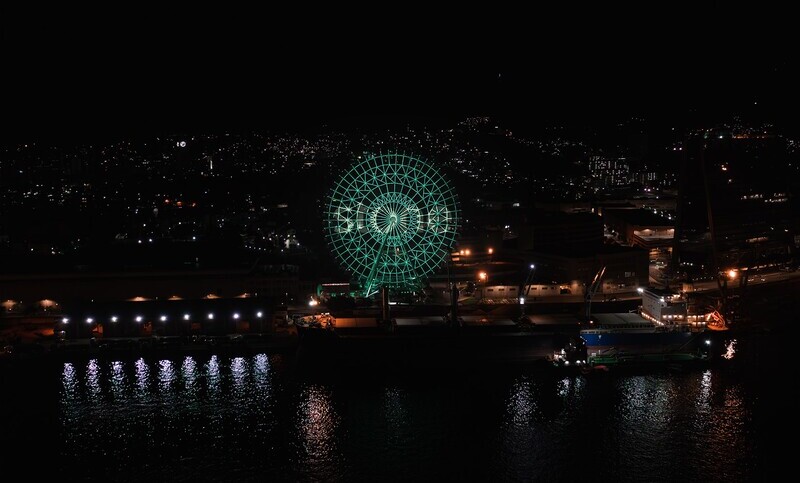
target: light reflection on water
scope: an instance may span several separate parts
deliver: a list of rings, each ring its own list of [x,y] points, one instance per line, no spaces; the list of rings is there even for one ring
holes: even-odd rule
[[[336,476],[336,465],[343,463],[341,454],[338,449],[337,430],[340,423],[340,419],[333,404],[330,389],[316,384],[306,385],[301,391],[300,400],[298,404],[296,426],[298,432],[301,451],[299,455],[299,468],[310,477],[315,476],[327,479]]]
[[[739,463],[753,451],[752,407],[747,404],[742,384],[716,369],[674,374],[553,377],[524,371],[478,380],[471,375],[432,382],[424,377],[363,383],[356,377],[311,382],[284,369],[275,356],[259,355],[229,358],[220,356],[107,362],[91,360],[84,364],[64,363],[60,371],[61,465],[77,475],[98,477],[96,459],[101,458],[110,465],[101,475],[125,479],[261,479],[271,477],[294,480],[453,478],[504,480],[573,480],[592,474],[614,475],[623,480],[702,479],[703,475],[740,480],[752,476],[753,466]]]

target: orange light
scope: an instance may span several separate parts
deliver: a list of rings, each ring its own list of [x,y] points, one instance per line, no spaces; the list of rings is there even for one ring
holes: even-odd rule
[[[480,271],[482,272],[479,272],[478,276],[481,281],[486,281],[488,277],[487,273],[484,271]]]
[[[467,256],[469,256],[471,252],[470,251],[469,249],[466,249],[464,254]]]
[[[732,269],[728,271],[728,275],[730,279],[735,279],[737,275],[737,271],[733,269]]]
[[[491,248],[488,248],[488,254],[491,255],[493,254],[493,248],[489,247]]]

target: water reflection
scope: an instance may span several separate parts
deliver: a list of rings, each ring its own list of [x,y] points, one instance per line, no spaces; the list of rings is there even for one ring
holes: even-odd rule
[[[231,366],[231,371],[233,382],[233,387],[236,394],[241,395],[245,389],[245,385],[248,372],[248,364],[243,356],[232,359]]]
[[[63,398],[68,401],[76,399],[78,397],[77,376],[75,368],[72,363],[65,363],[63,366],[62,376]]]
[[[588,475],[611,475],[620,480],[697,480],[712,475],[719,479],[746,480],[752,471],[754,400],[744,383],[717,369],[677,374],[625,375],[611,374],[604,378],[548,377],[524,371],[491,380],[456,379],[398,380],[365,383],[355,377],[309,382],[293,374],[265,353],[246,357],[186,357],[105,362],[64,363],[60,371],[60,466],[76,478],[146,480],[178,475],[185,480],[265,479],[318,480],[447,479],[447,474],[428,472],[447,461],[467,472],[463,479],[532,480],[580,480]]]
[[[111,362],[110,380],[111,392],[114,401],[122,401],[126,396],[127,379],[124,370],[124,366],[122,362],[118,361]]]
[[[98,361],[95,359],[91,359],[87,365],[86,374],[86,379],[87,395],[90,402],[96,403],[99,399],[101,395],[100,378],[100,371]]]
[[[332,402],[332,395],[329,389],[320,385],[306,385],[302,391],[299,403],[297,427],[303,452],[301,463],[304,472],[313,475],[333,475],[336,471],[336,465],[343,463],[342,456],[339,451],[336,431],[340,421]]]
[[[219,360],[216,355],[212,355],[205,367],[206,382],[209,394],[212,398],[218,396],[220,388],[220,375]]]
[[[145,400],[149,398],[150,371],[149,367],[143,358],[139,358],[134,364],[135,368],[136,391],[136,395],[139,400]]]
[[[172,392],[171,387],[176,378],[176,373],[173,362],[169,360],[161,360],[159,363],[159,389],[162,395],[163,396]]]
[[[518,427],[527,427],[533,422],[533,416],[536,406],[533,394],[531,382],[527,377],[523,377],[515,381],[511,389],[507,405],[507,411],[512,425]]]
[[[181,367],[181,378],[183,382],[184,392],[184,397],[188,399],[193,399],[196,397],[197,389],[197,383],[198,375],[197,364],[193,357],[189,356],[186,356],[183,361]]]

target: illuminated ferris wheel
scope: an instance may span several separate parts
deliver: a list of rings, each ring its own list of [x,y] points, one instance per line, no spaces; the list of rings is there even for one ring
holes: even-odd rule
[[[449,255],[454,244],[459,221],[458,204],[455,190],[438,169],[426,161],[404,154],[382,154],[369,156],[355,164],[342,175],[331,191],[328,201],[326,234],[333,253],[345,269],[349,271],[361,286],[364,294],[369,297],[383,286],[403,290],[414,290],[421,287],[423,280],[438,269]]]

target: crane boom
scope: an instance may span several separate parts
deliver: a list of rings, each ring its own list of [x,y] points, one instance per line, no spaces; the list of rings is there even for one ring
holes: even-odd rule
[[[585,317],[589,319],[591,312],[591,302],[593,297],[599,288],[601,284],[603,275],[606,270],[606,266],[602,266],[600,270],[596,273],[591,283],[587,289],[585,295]]]

